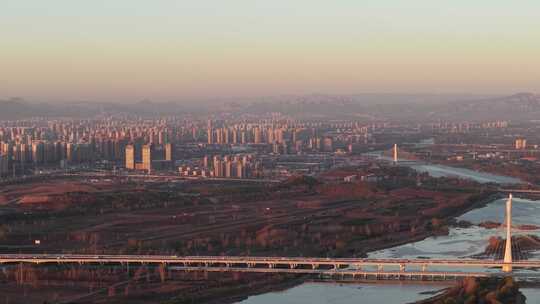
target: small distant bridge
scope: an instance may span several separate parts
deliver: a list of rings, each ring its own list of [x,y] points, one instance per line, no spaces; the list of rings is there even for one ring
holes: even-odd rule
[[[395,144],[391,149],[383,151],[381,152],[382,157],[391,160],[395,163],[399,163],[412,162],[416,163],[420,161],[419,160],[417,156],[413,153],[408,152],[399,148],[397,144]]]
[[[497,191],[505,193],[510,193],[527,194],[540,194],[540,190],[536,190],[520,189],[504,189],[498,188]]]

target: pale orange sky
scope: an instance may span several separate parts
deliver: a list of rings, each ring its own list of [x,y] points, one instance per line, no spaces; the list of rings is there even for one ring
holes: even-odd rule
[[[0,0],[0,99],[14,96],[42,100],[114,100],[125,101],[149,98],[156,100],[184,100],[195,98],[322,93],[352,94],[365,92],[426,93],[511,93],[519,91],[540,92],[540,19],[536,14],[540,8],[538,1],[484,1],[459,0],[446,2],[423,0],[397,1],[384,0],[374,1],[243,0],[217,1],[204,0],[190,1],[97,0],[93,1],[71,0],[40,1],[24,0]]]

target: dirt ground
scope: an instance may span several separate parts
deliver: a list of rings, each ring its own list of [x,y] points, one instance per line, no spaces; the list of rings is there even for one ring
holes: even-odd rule
[[[370,250],[412,239],[425,238],[444,225],[444,219],[462,211],[472,203],[468,199],[479,194],[475,191],[439,191],[415,188],[408,185],[395,185],[391,190],[364,183],[310,185],[295,181],[292,185],[229,184],[192,182],[182,183],[146,183],[118,181],[105,183],[76,180],[58,180],[45,183],[20,185],[4,188],[1,194],[9,200],[46,196],[50,201],[38,203],[17,203],[12,206],[9,215],[4,215],[0,229],[0,253],[46,253],[209,255],[312,256],[360,257]],[[9,294],[9,303],[40,303],[90,293],[108,276],[113,275],[110,283],[128,279],[126,271],[116,273],[114,269],[92,276],[92,271],[83,265],[70,270],[71,276],[59,275],[57,271],[37,266],[21,277],[14,268],[7,268],[0,289],[18,291]],[[103,291],[93,296],[94,301],[106,303],[128,303],[135,290],[145,290],[134,281],[130,291]],[[64,283],[54,287],[57,292],[42,292],[45,282],[60,281]],[[157,288],[147,292],[173,296],[183,282],[181,278],[171,294]],[[160,303],[149,300],[145,303]],[[37,238],[41,244],[34,244]],[[41,302],[37,300],[42,295]]]

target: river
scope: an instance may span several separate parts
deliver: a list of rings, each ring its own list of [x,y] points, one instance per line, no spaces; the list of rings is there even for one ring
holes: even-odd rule
[[[451,176],[460,178],[465,179],[470,179],[476,181],[480,183],[489,183],[512,184],[518,184],[524,182],[519,179],[511,177],[482,172],[472,170],[463,168],[459,168],[441,165],[419,164],[411,164],[410,167],[420,172],[426,172],[435,177]]]
[[[464,179],[469,179],[481,183],[517,184],[524,183],[523,181],[517,178],[472,170],[464,168],[460,168],[442,165],[426,164],[422,162],[403,159],[398,159],[398,165],[410,167],[419,172],[425,172],[434,177],[456,177]],[[379,159],[390,162],[394,160],[390,157],[385,156],[379,151],[366,153],[363,155]]]
[[[422,298],[429,298],[433,292],[436,292],[446,287],[442,285],[399,284],[395,283],[387,284],[340,284],[318,283],[305,283],[305,284],[280,292],[275,292],[251,297],[241,302],[243,304],[274,304],[276,303],[287,304],[369,304],[374,303],[379,304],[383,303],[388,304],[402,304],[412,302]]]
[[[347,304],[351,303],[374,304],[386,303],[391,304],[406,303],[430,297],[426,292],[439,290],[444,286],[438,285],[425,285],[412,283],[402,284],[362,284],[307,283],[282,292],[275,292],[251,297],[241,302],[243,304],[268,304],[272,303],[293,304]],[[490,236],[503,236],[504,230],[498,229],[487,229],[476,226],[466,228],[450,228],[449,234],[445,236],[430,237],[420,241],[370,253],[369,258],[460,258],[483,252]],[[540,226],[540,201],[529,200],[515,197],[513,201],[512,218],[514,224],[530,224]],[[498,199],[481,208],[470,211],[458,218],[458,220],[465,220],[477,224],[488,220],[498,222],[504,222],[505,199]],[[540,303],[540,289],[532,288],[523,288],[522,292],[529,298],[528,303]],[[524,233],[540,235],[540,231],[534,230]],[[540,252],[536,252],[532,258],[540,258]],[[475,270],[468,267],[469,272]],[[521,270],[515,272],[526,272]]]

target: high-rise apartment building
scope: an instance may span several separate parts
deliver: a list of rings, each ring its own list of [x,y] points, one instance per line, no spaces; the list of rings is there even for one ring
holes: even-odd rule
[[[45,161],[45,148],[43,143],[41,142],[35,142],[33,143],[32,144],[32,159],[35,164],[43,164]]]
[[[168,161],[173,162],[175,161],[174,154],[174,145],[171,143],[167,143],[165,146],[165,160]]]
[[[126,153],[125,160],[125,167],[132,170],[135,169],[135,149],[134,145],[127,145],[125,149],[125,155]]]
[[[232,161],[230,159],[226,159],[228,160],[224,161],[224,176],[228,178],[232,177],[233,173]]]
[[[8,155],[2,154],[0,152],[0,177],[5,177],[9,175],[9,159]]]
[[[75,145],[71,143],[67,143],[66,148],[66,159],[68,163],[72,163],[74,161],[75,157]]]
[[[213,144],[214,142],[214,133],[212,128],[208,128],[207,131],[207,139],[208,144]]]
[[[142,158],[143,170],[145,170],[149,172],[152,170],[152,145],[148,144],[146,145],[144,145],[142,149]]]
[[[260,144],[262,141],[262,132],[260,128],[256,127],[253,132],[254,132],[254,143],[256,144]]]
[[[526,149],[527,145],[527,140],[523,138],[519,138],[515,140],[515,149]]]
[[[222,177],[223,175],[223,162],[222,162],[220,157],[215,156],[213,162],[214,173],[214,177]]]
[[[244,167],[242,162],[240,161],[239,160],[236,164],[236,177],[240,178],[244,178],[245,176]]]

